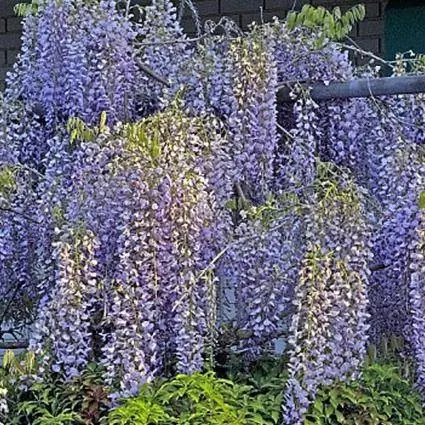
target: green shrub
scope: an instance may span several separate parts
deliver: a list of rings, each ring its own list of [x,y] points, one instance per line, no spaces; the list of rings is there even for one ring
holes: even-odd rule
[[[348,383],[337,383],[331,386],[320,389],[315,401],[306,416],[305,425],[317,424],[326,425],[425,425],[425,412],[422,407],[420,395],[413,387],[411,380],[402,376],[397,366],[390,363],[375,363],[366,367],[360,380]]]
[[[95,365],[90,365],[81,377],[65,382],[56,373],[45,373],[42,380],[34,378],[38,367],[34,356],[31,352],[17,358],[9,351],[4,358],[3,366],[0,370],[0,403],[6,399],[8,411],[0,406],[0,423],[11,425],[107,425],[274,425],[278,424],[282,403],[282,395],[287,377],[285,359],[263,358],[248,365],[239,358],[230,359],[225,375],[227,379],[219,378],[212,372],[204,374],[179,375],[172,379],[159,381],[142,387],[138,396],[124,400],[121,405],[109,411],[108,392],[102,383],[101,370]],[[370,346],[368,359],[360,380],[347,383],[340,382],[321,388],[305,419],[304,425],[425,425],[425,415],[420,396],[413,386],[413,374],[414,366],[409,359],[402,356],[403,346],[399,341],[385,340],[377,348]]]
[[[151,386],[147,385],[143,386],[138,396],[125,401],[123,405],[112,411],[109,416],[109,425],[170,425],[174,424],[197,425],[245,425],[249,424],[268,425],[277,424],[281,402],[281,396],[276,397],[256,391],[252,386],[235,383],[231,381],[215,377],[214,373],[210,372],[205,374],[196,373],[192,375],[179,375],[171,380]]]
[[[239,384],[247,385],[251,387],[250,394],[264,405],[269,413],[273,418],[279,418],[282,409],[283,397],[283,393],[288,374],[286,367],[287,363],[287,358],[283,357],[273,357],[263,356],[256,361],[250,364],[246,368],[246,361],[240,361],[238,366],[233,365],[227,373],[227,378]]]
[[[107,392],[102,383],[100,368],[93,364],[88,366],[83,375],[66,382],[57,374],[52,372],[43,374],[42,379],[35,379],[34,375],[38,367],[33,353],[28,352],[21,356],[17,357],[10,351],[4,356],[3,366],[0,370],[0,386],[6,391],[7,411],[0,411],[0,423],[5,423],[9,425],[72,425],[76,424],[95,425],[106,424],[108,408]]]

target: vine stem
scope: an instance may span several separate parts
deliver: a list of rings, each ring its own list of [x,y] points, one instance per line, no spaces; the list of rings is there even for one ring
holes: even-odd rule
[[[27,220],[32,222],[36,224],[40,224],[42,223],[25,214],[12,208],[6,207],[0,207],[0,211],[6,212],[10,213],[15,214],[24,218]]]
[[[366,56],[393,69],[394,69],[394,67],[391,63],[376,55],[371,52],[361,49],[359,45],[352,39],[348,36],[347,38],[351,44],[341,43],[335,43],[338,45],[343,48],[354,52],[363,56]]]

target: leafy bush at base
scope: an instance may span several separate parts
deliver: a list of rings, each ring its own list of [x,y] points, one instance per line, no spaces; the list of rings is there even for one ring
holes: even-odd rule
[[[282,397],[265,397],[260,394],[254,395],[254,387],[235,383],[229,380],[218,378],[211,372],[205,374],[196,373],[192,375],[179,375],[173,379],[154,386],[144,385],[138,396],[125,401],[123,405],[112,411],[109,417],[109,424],[114,425],[169,425],[173,424],[210,425],[242,425],[247,424],[270,425],[277,424]]]
[[[401,375],[397,367],[391,364],[382,364],[376,363],[365,368],[361,380],[348,383],[338,383],[328,387],[321,388],[306,417],[305,425],[421,425],[425,424],[425,411],[422,407],[421,397],[418,392],[414,389],[411,381]]]
[[[287,377],[286,364],[283,359],[265,358],[247,366],[246,362],[228,361],[226,370],[218,378],[213,372],[185,375],[144,385],[137,397],[122,400],[119,406],[111,410],[108,398],[108,388],[103,385],[99,368],[91,364],[82,377],[64,383],[56,373],[46,373],[42,380],[36,379],[35,374],[39,367],[34,356],[30,353],[18,358],[8,353],[0,370],[0,423],[12,425],[177,425],[275,425],[279,423],[285,385]],[[359,380],[347,383],[340,382],[319,389],[317,396],[305,418],[304,425],[425,425],[425,415],[419,393],[414,389],[411,361],[391,353],[382,359],[373,357],[371,364],[365,367]]]
[[[95,364],[90,364],[82,375],[64,383],[59,374],[50,372],[44,373],[41,378],[37,378],[35,374],[39,371],[35,356],[30,351],[23,356],[16,356],[9,350],[3,358],[3,366],[0,370],[0,387],[3,391],[0,395],[0,407],[3,400],[5,407],[0,409],[0,424],[9,425],[72,425],[76,424],[93,425],[107,424],[106,420],[109,404],[107,390],[101,379],[101,369]]]

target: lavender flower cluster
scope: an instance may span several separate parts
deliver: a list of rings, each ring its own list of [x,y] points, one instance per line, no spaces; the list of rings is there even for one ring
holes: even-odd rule
[[[425,183],[422,125],[423,98],[410,96],[387,99],[314,102],[306,85],[293,84],[293,104],[277,105],[278,86],[296,81],[325,83],[356,78],[347,54],[330,41],[319,50],[309,29],[289,30],[281,21],[258,27],[243,35],[225,27],[222,35],[213,34],[210,23],[204,36],[190,41],[180,28],[177,11],[170,0],[155,0],[143,10],[141,22],[133,21],[131,10],[121,11],[116,0],[42,0],[36,12],[25,17],[22,52],[0,104],[0,166],[15,170],[14,187],[0,196],[0,290],[2,298],[10,300],[8,321],[25,322],[22,311],[31,310],[36,316],[31,347],[43,359],[42,370],[52,369],[68,379],[81,373],[91,360],[103,364],[105,382],[114,388],[113,398],[135,394],[141,385],[168,371],[192,373],[212,359],[223,322],[242,336],[236,347],[249,361],[272,349],[273,342],[284,334],[288,346],[290,375],[285,394],[284,416],[286,425],[299,425],[320,384],[356,378],[368,341],[394,334],[404,337],[417,358],[419,383],[425,392],[424,281],[424,218],[417,201]],[[229,293],[232,305],[225,309],[221,304]]]

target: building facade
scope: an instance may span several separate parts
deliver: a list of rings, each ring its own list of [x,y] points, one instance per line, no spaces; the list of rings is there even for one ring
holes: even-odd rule
[[[217,20],[222,16],[227,16],[231,18],[244,28],[254,21],[258,22],[271,20],[275,16],[283,19],[289,10],[302,7],[305,3],[331,8],[338,5],[344,10],[360,2],[366,5],[366,19],[353,29],[352,36],[361,48],[379,55],[383,55],[384,49],[384,17],[385,7],[388,0],[256,0],[194,0],[197,6],[202,20],[208,19]],[[6,73],[14,63],[20,48],[20,42],[21,28],[20,19],[14,15],[14,5],[24,0],[0,0],[0,83],[4,80]],[[188,32],[194,32],[194,24],[190,16],[185,16],[183,20],[184,25]]]

